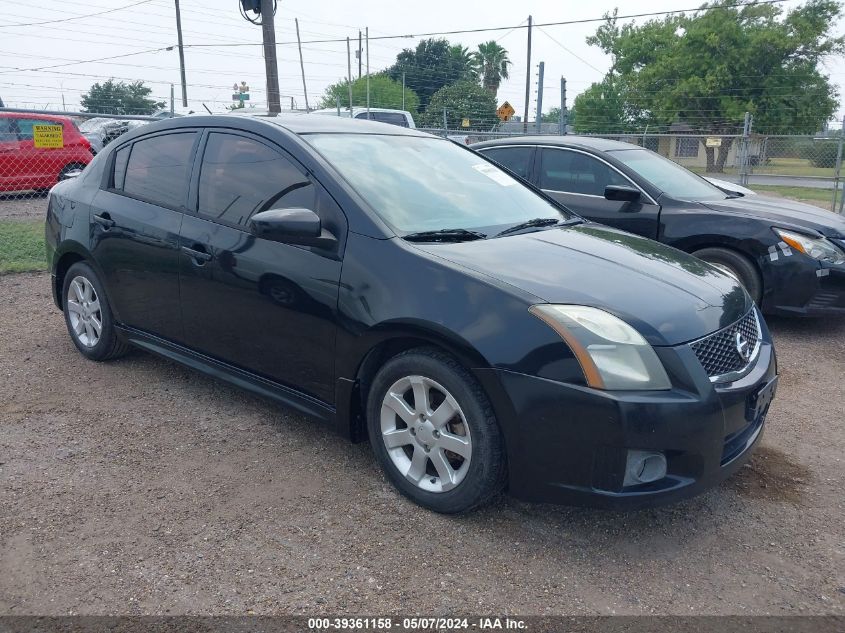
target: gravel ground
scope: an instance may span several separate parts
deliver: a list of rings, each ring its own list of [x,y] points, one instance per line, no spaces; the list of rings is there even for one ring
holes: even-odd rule
[[[0,220],[12,220],[43,219],[46,213],[46,194],[30,193],[21,195],[5,194],[0,194]]]
[[[411,614],[500,613],[547,614],[845,614],[845,428],[845,320],[772,321],[782,366],[782,382],[761,446],[748,466],[715,491],[670,507],[627,514],[521,503],[507,498],[469,516],[450,518],[426,512],[398,496],[381,476],[367,445],[350,445],[314,422],[142,352],[110,364],[89,363],[76,353],[51,302],[46,274],[0,276],[0,331],[4,333],[0,361],[0,614],[244,614],[248,613]]]

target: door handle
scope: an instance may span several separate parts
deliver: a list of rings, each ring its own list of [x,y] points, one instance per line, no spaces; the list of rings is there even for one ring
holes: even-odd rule
[[[108,213],[105,213],[101,215],[97,214],[93,215],[93,220],[102,226],[106,229],[111,228],[115,226],[115,221],[109,217]]]
[[[181,250],[202,265],[206,262],[210,261],[213,257],[212,255],[204,250],[199,250],[186,246],[182,246]]]

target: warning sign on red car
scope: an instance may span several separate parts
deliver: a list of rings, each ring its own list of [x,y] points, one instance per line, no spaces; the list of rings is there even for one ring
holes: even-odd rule
[[[62,125],[33,125],[33,139],[35,148],[64,148],[63,129]]]

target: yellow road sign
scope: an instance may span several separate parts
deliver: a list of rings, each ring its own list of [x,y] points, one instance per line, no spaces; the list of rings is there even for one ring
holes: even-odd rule
[[[462,127],[466,128],[470,127],[470,119],[468,118],[463,118],[462,121]]]
[[[511,104],[506,100],[497,110],[497,116],[503,121],[507,121],[515,114],[515,110]]]
[[[35,148],[63,148],[63,125],[54,125],[46,124],[44,125],[33,125],[33,139]]]

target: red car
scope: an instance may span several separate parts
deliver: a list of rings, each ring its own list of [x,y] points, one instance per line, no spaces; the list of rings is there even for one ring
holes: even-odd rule
[[[69,172],[83,168],[93,159],[90,142],[82,135],[73,121],[67,117],[25,113],[0,112],[0,192],[48,189],[67,176]],[[48,128],[39,128],[36,133],[35,126],[53,126]]]

